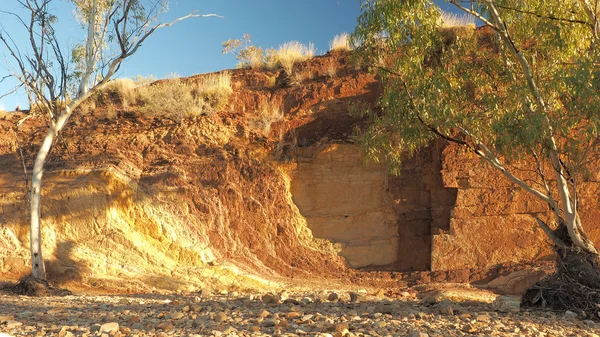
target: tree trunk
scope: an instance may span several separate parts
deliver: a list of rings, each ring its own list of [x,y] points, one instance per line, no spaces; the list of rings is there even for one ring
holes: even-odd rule
[[[44,139],[41,147],[37,154],[34,164],[32,175],[32,180],[30,204],[31,213],[30,226],[30,245],[32,269],[32,275],[37,279],[46,280],[46,272],[42,252],[40,219],[42,178],[43,174],[44,164],[52,145],[55,136],[58,131],[55,123],[52,123]]]
[[[89,81],[90,77],[93,72],[95,63],[95,54],[96,50],[95,45],[96,20],[97,10],[97,0],[94,0],[90,9],[90,16],[88,24],[87,40],[86,45],[86,54],[84,58],[84,66],[83,73],[78,91],[78,97],[83,96],[88,90]]]

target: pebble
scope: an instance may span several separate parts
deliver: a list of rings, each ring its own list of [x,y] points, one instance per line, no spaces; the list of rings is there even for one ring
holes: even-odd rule
[[[366,296],[363,294],[362,294],[355,292],[350,292],[349,294],[351,303],[352,302],[361,302],[366,300]]]
[[[14,329],[19,327],[23,325],[23,323],[18,321],[7,321],[4,326],[8,329]]]
[[[423,332],[417,331],[415,331],[411,333],[410,337],[429,337],[429,334]]]
[[[14,321],[15,320],[14,316],[10,315],[0,315],[0,324],[3,323],[10,321]]]
[[[156,325],[156,328],[157,330],[170,331],[174,329],[174,326],[172,322],[168,321],[164,321]]]
[[[214,322],[220,323],[224,322],[228,319],[227,315],[223,312],[218,312],[215,316],[214,320],[216,321]]]
[[[269,293],[262,295],[262,301],[267,304],[276,304],[278,303],[280,299],[279,296]]]
[[[564,317],[567,319],[576,319],[580,316],[576,313],[568,310],[564,313]]]
[[[109,337],[234,336],[322,336],[345,337],[393,336],[428,337],[447,337],[473,335],[490,336],[575,336],[598,337],[600,324],[592,320],[581,320],[575,312],[555,314],[550,312],[524,310],[504,312],[492,304],[458,304],[445,299],[429,307],[425,306],[414,295],[389,292],[387,296],[367,296],[364,291],[349,291],[305,292],[296,293],[288,290],[268,293],[263,295],[229,291],[225,295],[218,291],[199,300],[196,294],[174,293],[147,294],[141,295],[79,296],[36,298],[0,295],[0,331],[12,337],[34,336],[83,337]]]

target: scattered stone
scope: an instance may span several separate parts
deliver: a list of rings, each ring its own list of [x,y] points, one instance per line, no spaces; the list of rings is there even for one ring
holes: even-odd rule
[[[485,313],[486,314],[481,314],[476,316],[476,321],[479,322],[489,322],[491,320],[491,316],[490,318],[489,314]]]
[[[235,333],[239,332],[238,331],[238,330],[231,326],[229,326],[225,328],[222,332],[223,334],[227,335]]]
[[[576,313],[568,310],[564,313],[564,317],[567,319],[575,319],[579,318],[579,315]]]
[[[516,312],[520,311],[520,299],[516,297],[503,295],[496,298],[492,304],[494,310],[505,313]]]
[[[410,337],[429,337],[429,334],[425,333],[426,332],[417,331],[413,331],[410,335]]]
[[[119,324],[116,322],[108,322],[110,323],[106,323],[101,326],[99,331],[102,333],[115,334],[118,330],[119,332]]]
[[[300,317],[300,313],[299,312],[291,311],[293,312],[289,312],[286,314],[286,318],[291,319],[295,319],[299,317]]]
[[[465,325],[464,325],[462,329],[460,329],[464,332],[468,333],[472,333],[477,332],[477,327],[470,323]]]
[[[15,319],[15,317],[11,315],[0,315],[0,324],[10,321],[14,321]]]
[[[172,322],[170,321],[165,321],[156,325],[156,328],[157,330],[170,331],[174,329],[174,326]]]
[[[289,292],[287,290],[283,290],[283,291],[279,293],[279,300],[280,300],[285,302],[289,297]]]
[[[488,302],[457,303],[450,299],[443,299],[433,306],[424,306],[413,296],[407,299],[391,292],[389,297],[373,301],[361,301],[348,293],[343,294],[344,300],[348,297],[354,302],[326,299],[333,292],[307,293],[294,293],[294,297],[302,300],[280,299],[291,294],[277,293],[278,302],[265,304],[258,295],[250,302],[247,293],[237,294],[231,290],[227,296],[217,296],[208,301],[176,293],[147,294],[142,297],[132,296],[75,296],[66,298],[40,297],[35,298],[4,296],[0,293],[0,315],[4,323],[0,323],[0,331],[6,331],[1,337],[15,336],[100,337],[250,336],[330,336],[339,337],[384,336],[448,337],[468,335],[495,336],[571,336],[598,337],[597,331],[600,324],[590,317],[580,320],[577,312],[565,312],[561,314],[541,311],[520,311],[501,314],[490,311],[499,309]],[[39,308],[58,309],[56,314],[48,314],[48,309],[39,312]],[[123,302],[124,297],[130,306],[122,307],[114,304]],[[103,322],[107,324],[92,324],[92,322]],[[86,310],[74,309],[80,307],[90,309]],[[366,296],[364,292],[355,293]]]
[[[352,302],[362,302],[366,300],[366,296],[363,294],[362,294],[355,292],[350,292],[349,294],[351,303]]]
[[[275,304],[279,303],[280,297],[271,293],[267,293],[262,296],[262,299],[263,303],[270,304]]]
[[[5,322],[5,327],[10,330],[11,329],[15,329],[23,325],[23,323],[18,321],[16,321],[12,320],[14,321],[9,321]]]
[[[278,325],[280,321],[277,319],[265,319],[267,320],[263,320],[262,325],[266,327],[272,327]]]
[[[339,295],[337,293],[333,292],[332,292],[328,295],[327,300],[331,302],[336,301],[339,299]]]
[[[55,315],[63,312],[65,310],[62,308],[54,308],[47,311],[47,313],[51,315]]]
[[[92,333],[99,332],[101,328],[101,325],[99,324],[95,324],[90,327],[90,332]]]
[[[372,325],[376,328],[382,329],[386,327],[387,325],[388,324],[384,321],[378,321],[376,322]]]
[[[129,316],[126,321],[131,324],[135,323],[139,323],[141,320],[141,318],[140,317],[136,315],[131,315],[133,316]]]
[[[214,317],[215,322],[220,323],[224,322],[228,319],[227,315],[223,312],[218,312],[217,314],[216,312],[215,319]]]

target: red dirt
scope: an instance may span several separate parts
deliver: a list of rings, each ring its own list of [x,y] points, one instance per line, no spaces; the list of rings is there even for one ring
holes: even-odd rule
[[[135,108],[117,108],[117,118],[109,118],[104,106],[87,115],[75,114],[61,134],[46,165],[46,178],[55,185],[52,173],[62,170],[98,170],[109,167],[115,167],[139,185],[132,195],[107,197],[107,203],[126,209],[129,205],[144,201],[165,202],[165,194],[170,193],[169,201],[188,210],[184,216],[202,220],[207,239],[220,260],[232,261],[263,276],[282,276],[295,279],[334,279],[370,286],[391,287],[432,282],[470,282],[484,284],[500,276],[531,267],[534,259],[522,261],[522,265],[502,264],[511,261],[471,261],[436,265],[437,254],[453,256],[452,247],[431,243],[439,234],[452,235],[455,229],[451,219],[456,217],[457,208],[473,202],[461,199],[466,190],[458,177],[465,165],[458,159],[464,155],[442,144],[434,146],[406,165],[406,175],[390,179],[390,194],[398,196],[410,189],[415,207],[411,209],[405,204],[397,206],[399,234],[403,239],[396,264],[368,268],[360,272],[345,267],[343,259],[325,248],[307,245],[305,239],[299,238],[298,212],[290,201],[285,180],[278,169],[293,161],[297,149],[317,144],[352,143],[353,128],[365,121],[348,115],[348,103],[354,102],[374,103],[380,92],[378,80],[354,66],[346,53],[332,53],[298,65],[295,71],[307,73],[305,82],[270,85],[281,73],[275,71],[231,70],[234,92],[225,111],[175,122],[166,117],[141,115]],[[0,121],[0,194],[24,190],[24,177],[17,151],[20,143],[29,169],[42,136],[46,131],[44,118],[38,117],[29,118],[18,129],[18,142],[14,136],[17,121],[25,116],[16,112]],[[1,203],[0,224],[18,224],[20,238],[26,238],[27,208],[25,194],[18,193]],[[249,128],[248,123],[264,102],[276,102],[283,107],[285,120],[272,126],[268,138]],[[61,197],[47,191],[44,197],[50,211],[74,213],[72,209],[60,210]],[[84,216],[89,216],[102,195],[90,199],[79,211]],[[197,258],[181,250],[176,259],[177,263],[194,265]],[[510,237],[498,237],[497,245],[515,249]],[[50,273],[56,275],[69,261],[50,264]],[[23,269],[4,270],[0,274],[9,275]],[[533,248],[544,251],[539,237]],[[329,75],[329,67],[338,68],[335,77]],[[422,209],[429,209],[426,215],[414,215]],[[13,257],[4,257],[4,265],[11,263]],[[199,75],[184,80],[195,81],[203,76]],[[400,273],[393,270],[422,270]],[[473,172],[469,172],[471,184],[473,188]],[[153,232],[152,227],[140,231]],[[420,240],[418,247],[410,244]],[[422,199],[421,191],[428,191]]]

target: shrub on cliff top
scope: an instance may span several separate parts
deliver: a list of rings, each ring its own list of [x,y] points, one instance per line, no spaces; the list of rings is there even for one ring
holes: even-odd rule
[[[305,45],[297,41],[291,41],[280,45],[278,49],[272,49],[267,52],[267,64],[272,67],[276,66],[280,66],[285,70],[288,75],[292,74],[294,64],[314,57],[314,45],[311,43]]]
[[[223,48],[222,53],[233,53],[239,62],[236,66],[240,68],[249,68],[256,69],[261,67],[265,64],[263,48],[254,46],[251,41],[251,36],[248,34],[244,34],[242,39],[230,39],[222,43]]]
[[[329,44],[330,48],[330,51],[349,51],[352,49],[350,43],[349,38],[349,34],[344,32],[345,33],[343,33],[339,35],[335,35],[333,39],[331,40]]]
[[[150,114],[164,115],[171,116],[178,120],[184,117],[192,116],[196,116],[206,112],[221,110],[226,106],[229,96],[233,91],[231,85],[231,74],[227,72],[204,75],[198,83],[177,79],[165,80],[149,86],[140,87],[135,90],[137,101],[143,111]]]

